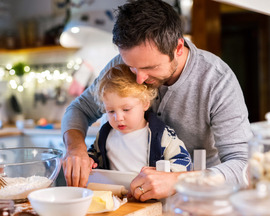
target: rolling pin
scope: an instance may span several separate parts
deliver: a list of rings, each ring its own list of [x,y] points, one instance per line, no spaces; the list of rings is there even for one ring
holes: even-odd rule
[[[128,193],[128,190],[122,185],[105,184],[99,183],[89,183],[87,187],[89,189],[99,191],[112,191],[112,194],[119,197],[120,198],[121,198]]]

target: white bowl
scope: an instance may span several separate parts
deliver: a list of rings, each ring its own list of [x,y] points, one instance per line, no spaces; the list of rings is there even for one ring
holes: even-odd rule
[[[53,187],[37,190],[32,192],[28,195],[28,199],[30,202],[34,210],[41,216],[51,216],[55,215],[60,216],[85,216],[91,203],[93,195],[93,191],[89,189],[77,187]]]

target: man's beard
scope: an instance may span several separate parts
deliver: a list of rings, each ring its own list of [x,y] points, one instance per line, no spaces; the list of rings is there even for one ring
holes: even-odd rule
[[[178,67],[178,63],[175,58],[172,61],[170,68],[170,76],[167,78],[164,79],[150,78],[156,81],[152,84],[149,84],[145,83],[148,85],[155,88],[161,87],[160,86],[165,84],[166,86],[166,84],[172,77],[175,73]]]

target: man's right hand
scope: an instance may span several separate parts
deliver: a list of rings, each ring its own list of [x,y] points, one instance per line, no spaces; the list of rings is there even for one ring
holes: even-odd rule
[[[93,159],[88,156],[87,149],[84,139],[84,138],[81,132],[76,130],[68,130],[64,135],[64,141],[66,145],[66,149],[67,149],[66,155],[63,161],[63,169],[66,181],[68,186],[85,187],[88,181],[89,175],[92,170],[92,168],[96,168],[97,166]]]

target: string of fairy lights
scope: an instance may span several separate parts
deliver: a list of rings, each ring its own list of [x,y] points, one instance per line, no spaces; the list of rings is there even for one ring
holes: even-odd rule
[[[4,66],[0,66],[0,81],[4,80],[8,81],[8,84],[10,88],[19,92],[22,92],[30,86],[34,84],[37,85],[49,85],[53,83],[56,85],[56,83],[63,82],[71,83],[73,79],[72,75],[79,69],[82,63],[82,58],[78,58],[65,63],[52,63],[44,64],[28,65],[26,63],[23,67],[23,70],[19,76],[16,70],[15,64],[8,64]]]

